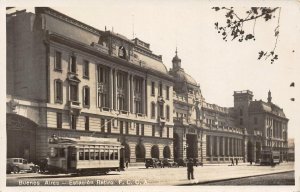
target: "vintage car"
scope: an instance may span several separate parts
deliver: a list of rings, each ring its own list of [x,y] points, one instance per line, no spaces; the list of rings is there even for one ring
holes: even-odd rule
[[[6,173],[9,174],[12,172],[15,173],[19,173],[20,171],[33,172],[39,172],[39,166],[34,164],[35,163],[27,163],[29,162],[25,159],[21,158],[8,158],[7,161],[7,166]]]
[[[166,158],[162,160],[162,164],[164,168],[165,166],[168,167],[178,167],[178,164],[171,159]]]
[[[156,158],[146,158],[145,161],[145,167],[147,168],[151,167],[156,168],[161,166],[161,162]]]

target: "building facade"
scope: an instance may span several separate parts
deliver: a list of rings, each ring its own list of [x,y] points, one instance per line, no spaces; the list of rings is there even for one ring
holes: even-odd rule
[[[7,153],[7,157],[23,157],[30,160],[36,160],[49,156],[48,138],[54,135],[71,137],[88,136],[118,138],[124,147],[123,159],[132,162],[144,162],[144,158],[169,158],[173,159],[196,158],[206,163],[217,163],[228,162],[232,159],[237,159],[241,161],[258,160],[260,150],[267,148],[281,151],[282,161],[287,151],[287,124],[288,120],[281,109],[270,101],[252,101],[253,94],[249,91],[234,92],[234,107],[227,108],[207,103],[203,97],[199,84],[181,68],[181,60],[178,56],[177,51],[172,61],[173,67],[169,72],[162,61],[162,56],[154,54],[151,50],[149,44],[137,38],[131,40],[120,34],[106,30],[102,31],[49,8],[35,8],[35,14],[21,11],[7,15]]]

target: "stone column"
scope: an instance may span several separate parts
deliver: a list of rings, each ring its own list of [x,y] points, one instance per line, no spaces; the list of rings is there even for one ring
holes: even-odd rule
[[[110,86],[109,91],[109,96],[110,106],[109,106],[112,110],[114,107],[114,103],[113,94],[114,90],[113,75],[113,68],[110,68],[109,75],[109,82]]]
[[[209,143],[210,150],[209,148],[210,152],[210,157],[212,162],[213,150],[213,136],[210,135],[209,137],[211,138],[209,139],[210,145]]]
[[[217,149],[216,154],[219,159],[220,151],[220,146],[219,148],[220,144],[220,137],[218,136],[214,137],[216,138],[216,146],[217,144],[216,149],[216,151]]]
[[[127,76],[127,111],[130,112],[130,104],[131,106],[130,98],[131,96],[130,91],[131,87],[130,86],[130,73],[128,73]]]
[[[130,88],[131,88],[130,92],[131,90],[131,95],[130,93],[131,99],[130,97],[131,101],[131,113],[134,113],[134,92],[133,79],[133,75],[131,75],[130,86],[131,84]]]
[[[227,139],[227,155],[229,158],[230,154],[230,138],[229,137],[225,138]]]
[[[118,81],[117,72],[118,74],[117,69],[115,69],[114,74],[114,109],[117,110],[118,110],[118,104],[117,97],[118,99],[117,94],[118,96],[117,87],[117,79]]]
[[[142,104],[141,102],[142,106],[142,113],[145,114],[145,94],[146,96],[145,92],[146,88],[145,90],[145,80],[143,77],[142,84]]]
[[[222,150],[223,148],[222,152],[222,156],[225,156],[225,137],[222,137]]]

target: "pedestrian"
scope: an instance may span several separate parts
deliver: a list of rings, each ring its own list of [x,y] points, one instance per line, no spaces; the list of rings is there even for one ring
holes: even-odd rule
[[[250,165],[252,165],[252,160],[250,158]]]
[[[236,159],[236,165],[238,165],[238,159],[236,157],[235,161]]]
[[[232,157],[231,160],[231,165],[234,166],[234,161]]]
[[[129,163],[128,159],[125,164],[126,164],[126,168],[128,169]]]
[[[194,179],[194,177],[193,170],[194,172],[193,166],[194,164],[192,159],[189,159],[188,163],[187,164],[187,168],[188,180],[193,179]]]

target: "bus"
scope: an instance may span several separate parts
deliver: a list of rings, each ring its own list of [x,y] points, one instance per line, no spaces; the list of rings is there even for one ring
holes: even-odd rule
[[[47,166],[48,171],[51,172],[77,173],[81,174],[98,173],[102,173],[106,174],[110,171],[120,171],[120,149],[123,147],[119,141],[115,138],[101,138],[82,136],[78,138],[58,137],[54,135],[49,140],[49,156]]]
[[[261,157],[260,164],[263,165],[272,165],[279,164],[280,162],[280,152],[278,151],[268,150],[264,150],[262,151],[261,152]]]

